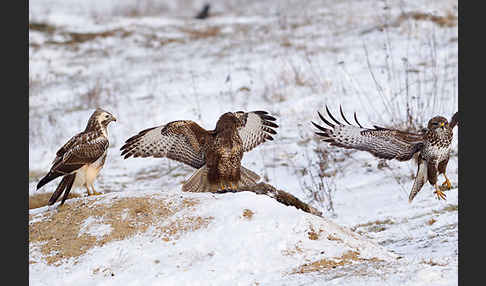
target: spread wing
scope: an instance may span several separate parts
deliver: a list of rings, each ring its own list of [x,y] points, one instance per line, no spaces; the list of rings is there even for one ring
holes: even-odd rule
[[[362,127],[357,120],[355,112],[354,116],[355,120],[359,127],[352,125],[345,117],[340,107],[341,116],[347,125],[341,123],[334,118],[326,106],[326,110],[329,116],[336,124],[331,123],[327,120],[318,112],[319,116],[330,128],[325,128],[313,122],[314,126],[323,132],[316,132],[317,135],[322,136],[324,141],[328,142],[332,145],[350,149],[354,149],[366,151],[379,158],[388,159],[396,159],[400,161],[405,161],[411,159],[416,152],[420,151],[423,146],[424,139],[422,134],[413,133],[376,126],[372,129]]]
[[[452,117],[449,123],[451,129],[453,129],[459,122],[459,115],[457,111]]]
[[[131,157],[166,157],[189,165],[195,168],[201,168],[205,163],[205,152],[206,144],[210,143],[211,137],[211,133],[201,127],[195,122],[188,120],[172,121],[165,125],[146,129],[126,140],[125,145],[121,147],[122,155],[125,159]]]
[[[82,167],[83,165],[95,162],[99,158],[105,153],[109,145],[108,139],[95,131],[88,132],[83,132],[77,135],[72,138],[56,152],[56,157],[51,168],[51,172],[66,174],[70,173]]]
[[[239,135],[242,140],[243,144],[243,150],[246,152],[251,150],[260,144],[264,143],[267,140],[273,140],[273,137],[271,136],[277,133],[273,128],[278,128],[278,125],[274,123],[276,119],[268,114],[268,112],[264,111],[259,111],[247,112],[239,111],[234,113],[238,119],[239,118],[242,123],[242,126],[238,128]]]

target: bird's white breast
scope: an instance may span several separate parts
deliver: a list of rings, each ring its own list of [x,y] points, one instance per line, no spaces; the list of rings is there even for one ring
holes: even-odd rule
[[[94,162],[90,164],[87,164],[82,167],[76,171],[76,175],[74,183],[74,185],[78,187],[79,186],[92,185],[97,176],[102,168],[104,164],[105,158],[106,160],[107,151],[105,151],[103,155]]]

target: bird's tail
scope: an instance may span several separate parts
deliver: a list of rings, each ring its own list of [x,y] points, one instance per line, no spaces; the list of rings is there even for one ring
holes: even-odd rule
[[[64,191],[64,195],[61,202],[61,206],[64,203],[67,198],[70,191],[74,182],[76,174],[71,174],[63,177],[63,178],[52,195],[48,202],[48,205],[53,205],[57,200]]]
[[[182,189],[183,192],[209,192],[211,188],[210,189],[211,186],[208,180],[208,170],[205,164],[204,166],[199,169],[193,173],[193,175],[183,184]]]
[[[428,175],[427,168],[427,163],[424,159],[419,159],[418,169],[417,172],[415,180],[411,191],[409,197],[409,203],[411,203],[414,198],[422,188],[424,184],[427,180],[427,173]]]
[[[261,177],[252,171],[242,166],[241,167],[240,171],[241,175],[240,181],[238,185],[241,186],[249,186],[257,184]]]
[[[212,186],[208,179],[208,170],[206,165],[199,169],[183,184],[182,189],[183,192],[207,192],[216,191],[217,186]],[[240,180],[237,185],[240,187],[243,186],[248,186],[256,184],[260,180],[260,176],[245,167],[241,166],[240,169],[240,173],[241,175]]]
[[[39,182],[37,185],[36,189],[38,190],[39,189],[43,186],[49,182],[62,175],[64,174],[56,172],[51,172],[51,171],[45,175]]]

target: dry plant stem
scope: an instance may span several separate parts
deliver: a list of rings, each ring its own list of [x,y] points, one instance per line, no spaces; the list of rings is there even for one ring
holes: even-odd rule
[[[278,190],[274,187],[263,182],[252,186],[241,187],[237,190],[225,190],[211,193],[217,194],[221,194],[231,192],[233,193],[246,191],[253,192],[257,194],[261,194],[266,195],[270,197],[287,206],[292,206],[304,211],[320,217],[322,217],[322,212],[303,202],[296,197],[282,190]]]

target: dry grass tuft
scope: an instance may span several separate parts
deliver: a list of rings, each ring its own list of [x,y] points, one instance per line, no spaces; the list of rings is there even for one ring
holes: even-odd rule
[[[133,34],[133,31],[128,31],[121,28],[114,29],[100,32],[86,33],[63,31],[62,28],[51,25],[44,23],[29,23],[29,30],[33,30],[45,33],[52,34],[57,33],[68,38],[66,41],[50,40],[46,41],[46,44],[59,45],[71,45],[80,44],[85,42],[94,40],[100,38],[117,37],[124,38],[129,36]]]
[[[56,27],[52,25],[50,25],[46,23],[30,22],[29,25],[29,30],[40,31],[40,32],[53,33],[55,30],[56,32]]]
[[[221,31],[221,27],[207,27],[207,29],[203,30],[190,29],[186,28],[181,28],[181,31],[187,34],[190,38],[191,39],[204,39],[214,37],[219,35]]]
[[[108,242],[126,239],[136,234],[145,232],[147,228],[167,218],[184,209],[192,207],[199,202],[186,199],[178,203],[152,198],[123,198],[114,200],[111,204],[96,204],[101,198],[82,200],[67,203],[52,212],[29,216],[29,221],[31,221],[39,216],[48,216],[39,221],[29,222],[29,237],[30,247],[38,248],[48,264],[59,264],[61,260],[78,257],[94,247],[103,245]],[[111,232],[102,236],[93,236],[88,233],[80,232],[86,220],[91,217],[97,218],[99,222],[111,226]],[[204,226],[207,220],[203,218],[187,218],[188,224],[174,224],[172,233],[177,234],[189,230],[199,228],[193,225]],[[176,230],[179,226],[182,230]],[[191,227],[187,226],[192,223]]]
[[[336,268],[337,267],[346,265],[351,264],[355,262],[380,262],[381,260],[377,258],[366,259],[359,257],[360,253],[356,251],[348,251],[340,257],[335,259],[336,260],[322,259],[311,263],[303,264],[296,269],[290,274],[300,274],[312,272],[318,272]]]
[[[338,237],[333,235],[334,234],[329,234],[327,237],[328,240],[335,241],[343,242],[343,241],[342,239]]]
[[[41,207],[46,206],[49,200],[53,193],[54,192],[50,192],[48,193],[42,193],[36,194],[29,196],[29,209],[33,209]],[[81,195],[71,192],[70,192],[67,199],[81,197]]]
[[[357,229],[363,228],[367,229],[364,231],[369,232],[380,232],[386,230],[386,225],[391,225],[395,223],[395,222],[390,219],[387,219],[383,220],[378,220],[362,224],[359,224],[351,228],[352,232],[353,231],[359,230],[357,232],[361,234],[364,232]]]
[[[297,244],[296,244],[293,249],[286,249],[282,251],[282,254],[286,256],[292,256],[298,253],[303,253],[303,249]],[[300,240],[299,243],[301,242]]]
[[[247,219],[250,220],[251,220],[254,214],[254,212],[249,209],[244,209],[243,212],[242,216]]]
[[[308,234],[308,238],[311,240],[318,240],[320,236],[320,234],[324,231],[321,229],[320,228],[318,232],[314,229],[312,225],[310,225],[310,229],[307,234]]]
[[[438,16],[425,13],[421,12],[414,12],[402,14],[399,18],[399,21],[403,21],[407,19],[407,18],[411,18],[418,21],[430,21],[440,26],[441,27],[453,27],[457,25],[457,16],[454,15],[452,11],[450,11],[444,16]]]
[[[431,259],[427,260],[429,261],[426,260],[422,260],[421,263],[430,265],[431,266],[447,266],[447,263],[442,263],[436,262]]]
[[[445,16],[441,16],[433,15],[428,13],[418,12],[416,11],[414,12],[403,13],[394,20],[390,22],[371,29],[366,30],[362,32],[364,34],[372,31],[376,29],[382,31],[389,27],[398,27],[408,20],[412,19],[416,21],[429,21],[434,23],[438,25],[439,27],[444,28],[455,27],[458,23],[458,18],[452,11],[448,11]]]

